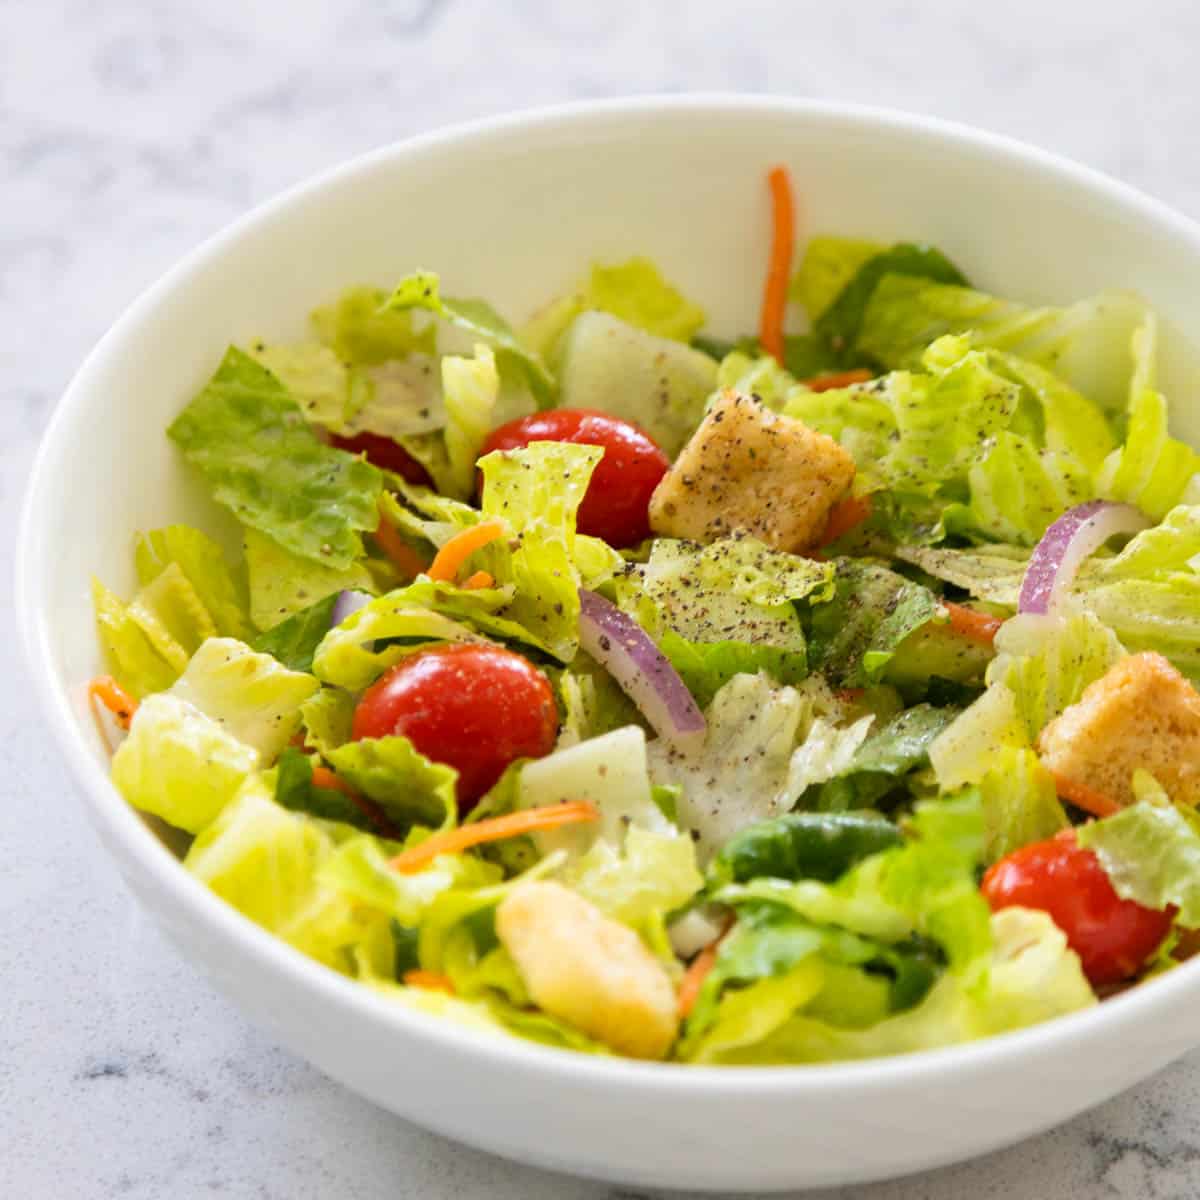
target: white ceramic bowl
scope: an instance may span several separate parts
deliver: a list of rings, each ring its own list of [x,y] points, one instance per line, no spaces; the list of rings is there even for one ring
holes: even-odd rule
[[[185,519],[219,529],[223,520],[179,463],[162,429],[207,377],[230,340],[300,335],[308,308],[352,281],[390,282],[417,265],[438,269],[452,293],[483,295],[516,318],[571,283],[593,258],[649,253],[726,334],[753,328],[767,248],[765,167],[785,161],[799,186],[803,229],[936,242],[983,287],[1035,301],[1063,301],[1111,284],[1141,289],[1175,330],[1200,329],[1200,228],[1123,186],[1036,150],[955,126],[902,115],[771,99],[688,97],[590,105],[511,117],[435,134],[361,158],[268,204],[203,246],[136,303],[86,361],[55,413],[32,478],[19,546],[17,607],[36,692],[102,837],[135,893],[185,953],[271,1035],[348,1086],[414,1122],[512,1158],[623,1183],[707,1189],[773,1189],[861,1181],[927,1168],[1003,1146],[1065,1119],[1141,1079],[1200,1041],[1200,962],[1082,1014],[979,1044],[883,1061],[817,1067],[713,1069],[595,1060],[522,1042],[487,1038],[398,1009],[274,940],[196,883],[113,788],[79,686],[99,666],[87,584],[90,573],[129,591],[131,531]],[[1184,339],[1169,335],[1163,373],[1182,434],[1200,441],[1200,410]]]

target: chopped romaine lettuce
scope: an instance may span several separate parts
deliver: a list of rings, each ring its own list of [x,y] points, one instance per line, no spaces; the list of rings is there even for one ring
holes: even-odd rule
[[[253,640],[250,647],[258,652],[272,655],[284,666],[291,670],[311,673],[314,655],[317,647],[331,627],[333,612],[339,596],[331,594],[286,618]]]
[[[382,481],[380,473],[363,460],[323,444],[305,422],[303,414],[279,380],[250,357],[232,346],[212,379],[173,422],[167,432],[189,461],[204,473],[217,500],[231,509],[243,523],[263,531],[292,553],[344,571],[363,550],[359,531],[375,529],[378,521],[377,503]]]
[[[177,562],[172,563],[147,585],[141,588],[128,605],[128,615],[142,630],[154,648],[176,673],[182,671],[193,653],[205,639],[216,634],[216,625]]]
[[[621,264],[610,266],[595,264],[581,293],[582,307],[612,314],[628,324],[660,337],[686,342],[704,325],[706,318],[704,310],[687,299],[661,275],[653,262],[643,257],[634,257]]]
[[[1164,909],[1171,905],[1178,909],[1178,923],[1187,928],[1200,928],[1200,820],[1191,812],[1171,805],[1141,801],[1107,818],[1080,826],[1076,834],[1080,845],[1095,851],[1119,895],[1149,908]]]
[[[250,634],[244,583],[237,579],[227,563],[219,545],[200,530],[180,523],[138,534],[135,544],[135,563],[140,585],[147,586],[173,563],[177,564],[209,615],[219,635],[244,639]]]
[[[286,669],[270,655],[258,653],[234,639],[210,638],[199,648],[171,689],[171,694],[191,704],[236,739],[256,749],[267,764],[274,759],[300,727],[300,705],[318,690],[318,682],[310,675]]]
[[[162,656],[130,613],[129,608],[97,580],[92,578],[92,596],[97,625],[108,668],[122,685],[137,698],[166,689],[178,674]]]
[[[457,820],[456,786],[457,772],[453,767],[433,762],[418,751],[405,736],[355,739],[328,751],[326,757],[340,778],[377,806],[394,826],[405,832],[414,824],[435,828],[451,828]]]
[[[176,827],[195,834],[207,827],[261,763],[260,751],[226,731],[222,726],[182,698],[169,693],[149,696],[139,705],[129,733],[112,760],[112,780],[128,802],[144,811],[151,812]]]
[[[805,308],[810,321],[816,321],[825,313],[867,262],[874,259],[887,249],[884,245],[874,241],[824,235],[818,235],[807,240],[802,261],[791,286],[792,297]]]
[[[410,312],[390,310],[384,307],[387,297],[385,290],[369,286],[355,286],[345,290],[333,304],[315,310],[311,315],[312,324],[320,340],[334,351],[339,360],[358,365],[374,365],[405,358],[414,352],[432,354],[436,347],[436,329],[431,327],[415,333]]]

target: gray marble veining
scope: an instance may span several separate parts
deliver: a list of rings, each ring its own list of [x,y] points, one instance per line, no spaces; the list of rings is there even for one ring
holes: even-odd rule
[[[1200,93],[1194,84],[1200,10],[1185,0],[1138,5],[1022,0],[983,6],[944,0],[860,0],[856,3],[605,0],[309,0],[229,2],[198,0],[0,0],[0,505],[7,546],[33,448],[61,389],[89,347],[135,295],[191,246],[261,199],[351,154],[437,125],[511,108],[624,93],[726,88],[819,96],[918,109],[1008,132],[1106,169],[1195,215],[1200,214]],[[166,1196],[599,1200],[636,1195],[513,1166],[416,1130],[359,1100],[274,1046],[198,979],[136,911],[83,819],[63,769],[31,713],[11,639],[0,641],[0,777],[6,781],[0,835],[0,1194],[32,1200],[154,1200]],[[1191,1056],[1129,1094],[1051,1134],[981,1161],[904,1181],[826,1194],[872,1200],[1057,1198],[1172,1200],[1200,1196],[1200,1055]],[[1,595],[11,596],[11,552],[0,556]]]

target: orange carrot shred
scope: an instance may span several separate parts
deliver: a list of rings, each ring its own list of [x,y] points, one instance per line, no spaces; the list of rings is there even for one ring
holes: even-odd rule
[[[426,572],[430,579],[443,582],[452,582],[463,564],[476,550],[505,535],[506,530],[504,524],[497,520],[487,520],[462,530],[447,541],[438,552]]]
[[[960,605],[945,601],[945,606],[949,612],[951,628],[960,635],[972,641],[989,646],[993,644],[996,634],[1003,622],[1001,618]]]
[[[88,686],[89,701],[98,700],[113,716],[119,726],[128,730],[139,703],[123,689],[112,676],[104,675],[92,679]]]
[[[1052,772],[1058,796],[1063,799],[1097,817],[1108,817],[1119,811],[1121,806],[1109,796],[1089,786],[1068,778],[1056,772]]]
[[[495,583],[494,577],[486,571],[481,570],[475,572],[465,580],[462,586],[466,589],[480,589],[493,587]]]
[[[776,166],[768,174],[772,211],[772,241],[761,314],[760,340],[765,350],[782,364],[784,359],[784,341],[783,328],[787,302],[787,293],[794,247],[795,225],[794,205],[790,176],[784,167]]]
[[[367,819],[375,830],[383,836],[394,839],[400,839],[404,834],[390,819],[384,810],[372,800],[362,795],[330,769],[320,764],[314,764],[312,768],[311,783],[314,788],[337,791],[346,797]]]
[[[425,570],[426,565],[422,559],[403,539],[387,518],[381,512],[379,524],[373,534],[374,539],[379,548],[393,564],[405,579],[414,579]]]
[[[312,768],[312,775],[311,782],[314,787],[329,790],[335,790],[347,796],[358,796],[353,788],[327,767],[317,765]]]
[[[407,986],[439,991],[454,995],[455,991],[453,983],[448,976],[438,972],[420,969],[413,969],[403,973],[403,983]]]
[[[729,919],[719,935],[700,951],[689,965],[680,983],[677,999],[677,1014],[682,1018],[689,1016],[695,1005],[704,981],[715,965],[720,944],[735,923]]]
[[[854,368],[843,372],[819,375],[802,381],[811,392],[821,392],[850,386],[850,385],[869,381],[874,377],[872,372],[866,368]]]
[[[588,801],[574,801],[519,811],[435,834],[393,858],[389,865],[402,873],[415,873],[440,855],[459,853],[476,845],[574,823],[598,821],[600,812]]]
[[[835,504],[830,512],[826,527],[819,545],[826,546],[849,532],[868,518],[872,511],[872,501],[870,495],[859,497],[849,497]]]

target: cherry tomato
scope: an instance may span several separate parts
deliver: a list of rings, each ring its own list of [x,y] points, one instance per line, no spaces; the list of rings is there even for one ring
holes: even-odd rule
[[[394,665],[362,695],[354,714],[351,734],[354,740],[399,734],[409,738],[417,750],[433,760],[455,767],[459,773],[457,795],[460,811],[467,811],[499,778],[507,766],[518,758],[543,756],[553,748],[557,729],[557,712],[553,692],[546,676],[524,657],[497,646],[454,643],[420,651]]]
[[[414,485],[432,486],[432,481],[424,467],[396,442],[384,436],[368,433],[362,433],[352,437],[331,436],[331,441],[334,446],[355,454],[363,454],[371,464],[399,475],[407,482]]]
[[[480,454],[523,447],[534,441],[553,441],[599,446],[605,451],[593,474],[577,516],[578,532],[601,538],[616,548],[632,546],[649,537],[647,510],[652,493],[671,463],[647,433],[632,424],[597,411],[560,409],[533,414],[498,427],[488,437]]]
[[[1149,909],[1118,896],[1095,853],[1078,845],[1073,830],[1066,830],[1051,839],[1023,847],[992,865],[983,877],[982,892],[993,911],[1016,905],[1048,912],[1081,959],[1085,975],[1095,985],[1116,983],[1134,976],[1166,936],[1173,919],[1172,913]]]

